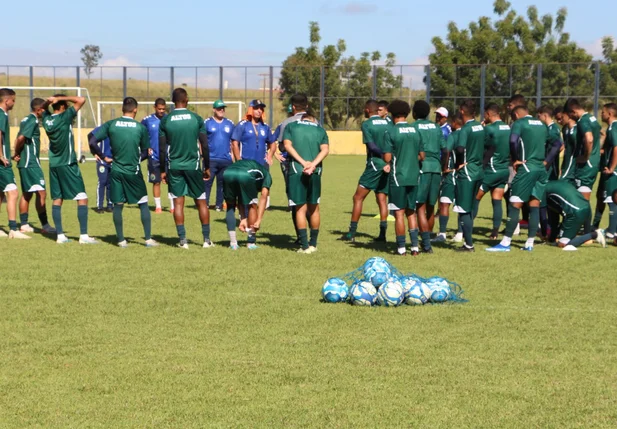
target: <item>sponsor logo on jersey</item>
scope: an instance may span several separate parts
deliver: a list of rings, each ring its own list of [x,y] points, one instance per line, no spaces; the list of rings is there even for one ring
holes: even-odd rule
[[[476,125],[471,127],[472,128],[472,132],[478,132],[483,130],[483,126],[481,125]]]
[[[538,120],[530,119],[529,121],[528,119],[528,124],[531,125],[537,126],[544,125],[542,121]]]
[[[373,121],[372,119],[372,124],[375,125],[387,125],[390,123],[386,120],[382,119],[374,119]]]
[[[172,121],[190,120],[191,119],[191,115],[189,114],[179,114],[175,115],[172,115],[171,120]]]
[[[500,125],[499,128],[499,130],[505,131],[506,130],[510,130],[510,127],[507,125]]]
[[[436,129],[436,128],[435,124],[419,124],[418,127],[423,130]]]
[[[405,134],[406,133],[416,133],[416,129],[413,127],[398,127],[399,133]]]
[[[115,124],[116,127],[129,128],[136,128],[137,126],[137,122],[121,121],[117,121]]]

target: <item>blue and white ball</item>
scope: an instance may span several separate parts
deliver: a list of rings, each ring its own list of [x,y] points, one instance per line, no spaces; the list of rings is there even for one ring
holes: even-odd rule
[[[418,278],[413,276],[408,276],[410,277],[405,277],[403,281],[404,301],[407,305],[421,305],[425,304],[429,301],[432,292],[428,286],[424,282]]]
[[[403,301],[404,297],[403,287],[401,283],[396,279],[390,279],[380,287],[377,293],[377,304],[381,306],[391,307],[395,307],[401,305]]]
[[[382,285],[388,281],[392,274],[392,269],[390,265],[386,260],[382,258],[374,257],[366,261],[363,268],[364,278],[368,281],[372,283],[374,287],[378,288]]]
[[[350,300],[353,305],[362,306],[371,306],[376,302],[377,291],[375,287],[369,282],[364,281],[360,281],[353,284],[351,288],[350,295]]]
[[[452,293],[450,287],[448,283],[445,279],[437,277],[433,277],[427,280],[427,284],[430,289],[431,293],[430,297],[430,301],[436,303],[441,303],[446,301],[450,299]]]
[[[322,288],[322,296],[325,301],[331,303],[337,303],[346,301],[349,295],[349,290],[347,285],[345,281],[339,278],[329,278],[324,284]]]

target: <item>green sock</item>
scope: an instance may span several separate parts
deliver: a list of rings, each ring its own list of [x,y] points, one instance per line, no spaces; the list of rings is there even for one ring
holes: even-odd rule
[[[380,221],[379,229],[380,228],[379,238],[386,238],[387,226],[387,221]]]
[[[352,235],[350,236],[355,236],[356,232],[357,232],[358,222],[356,222],[352,221],[351,223],[350,221],[349,232]]]
[[[317,242],[319,233],[319,229],[310,229],[310,240],[309,245],[313,247],[317,247]]]
[[[307,235],[307,230],[305,229],[300,229],[299,228],[298,233],[301,243],[302,249],[306,250],[309,247]]]
[[[473,219],[471,213],[465,213],[461,215],[461,222],[465,244],[468,247],[473,247],[473,240],[472,236],[473,228]]]
[[[609,225],[607,231],[613,234],[617,234],[617,205],[613,203],[609,203]]]
[[[399,236],[397,235],[396,237],[397,249],[404,249],[405,247],[405,236],[403,235]]]
[[[528,238],[535,238],[537,234],[540,216],[539,213],[540,210],[539,207],[530,207],[529,210],[528,236]]]
[[[252,229],[250,229],[248,233],[248,235],[247,240],[248,244],[255,244],[256,242],[256,232]]]
[[[508,219],[506,225],[506,230],[504,235],[511,238],[512,237],[517,226],[519,221],[520,210],[512,205],[510,205],[508,209]]]
[[[235,231],[236,226],[235,211],[235,206],[227,204],[226,218],[226,222],[227,230],[230,231]]]
[[[424,250],[428,250],[432,248],[430,242],[430,232],[422,232],[421,235],[422,242],[422,246]]]
[[[474,202],[472,210],[472,216],[474,220],[477,216],[479,209],[480,200],[474,199]]]
[[[447,225],[449,220],[449,216],[440,215],[439,218],[439,232],[445,234],[447,230]]]
[[[176,228],[179,239],[182,240],[186,239],[186,233],[184,225],[183,224],[181,225],[176,225]]]
[[[502,201],[500,200],[494,200],[493,198],[492,202],[493,210],[493,229],[497,231],[500,227],[502,222],[503,214],[503,210]]]
[[[9,220],[9,229],[12,231],[17,231],[17,224],[16,220]]]
[[[589,233],[579,236],[578,236],[572,240],[567,244],[569,244],[575,247],[578,247],[582,245],[586,242],[590,240],[593,240],[597,238],[597,234],[594,230],[594,232]]]
[[[24,213],[20,213],[20,224],[23,226],[28,224],[28,220],[29,216],[28,217],[28,212]]]
[[[85,205],[78,205],[77,211],[78,213],[78,219],[80,227],[80,234],[83,235],[87,235],[88,231],[88,207]]]
[[[210,240],[210,225],[208,224],[202,224],[202,234],[205,242]]]
[[[62,225],[62,214],[61,212],[62,206],[57,205],[53,205],[52,208],[52,217],[57,234],[59,235],[64,233]]]
[[[139,205],[140,209],[140,213],[141,221],[143,226],[145,238],[146,241],[151,239],[151,216],[149,208],[147,204],[148,203],[144,203]]]
[[[125,239],[123,232],[123,219],[122,215],[124,204],[115,204],[113,208],[113,222],[115,227],[118,243],[124,241]]]
[[[411,247],[413,248],[417,248],[418,246],[418,237],[419,231],[416,227],[415,229],[409,229],[408,232],[410,237],[411,243]]]
[[[463,232],[461,220],[461,215],[459,212],[457,219],[458,228],[457,229],[457,233],[461,233],[462,234]]]
[[[592,217],[591,212],[590,212],[584,223],[584,233],[587,234],[591,232],[592,230]]]

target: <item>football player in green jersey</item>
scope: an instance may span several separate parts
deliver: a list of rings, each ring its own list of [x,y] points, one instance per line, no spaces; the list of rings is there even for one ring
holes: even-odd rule
[[[203,247],[208,248],[213,246],[210,237],[209,209],[207,205],[203,181],[210,179],[209,158],[209,150],[206,131],[203,119],[193,112],[187,109],[189,99],[186,90],[182,88],[176,88],[172,94],[172,101],[176,108],[161,120],[159,128],[159,153],[162,165],[167,167],[167,171],[161,173],[162,183],[169,183],[169,188],[174,200],[174,218],[179,239],[178,246],[184,249],[188,249],[188,244],[184,222],[184,213],[185,197],[189,196],[193,198],[198,209],[201,223],[204,242]]]
[[[607,231],[607,238],[613,239],[617,245],[617,104],[613,103],[609,103],[604,105],[602,109],[602,121],[608,125],[606,132],[606,137],[604,143],[604,150],[602,168],[602,176],[604,183],[604,193],[602,201],[609,205],[609,225]]]
[[[10,142],[10,129],[8,112],[14,107],[16,95],[12,89],[2,88],[0,91],[0,204],[5,197],[7,201],[7,207],[9,230],[8,238],[27,239],[31,238],[18,230],[16,218],[17,212],[17,201],[19,196],[14,174],[11,165]],[[0,236],[6,236],[3,230]]]
[[[392,119],[390,116],[388,108],[389,104],[388,101],[384,100],[380,100],[378,103],[378,114],[381,118],[386,120],[391,123],[392,123]]]
[[[288,124],[285,129],[283,139],[285,149],[291,158],[289,177],[289,187],[288,196],[290,205],[296,207],[296,223],[301,244],[300,253],[314,253],[317,249],[317,241],[320,224],[320,212],[319,207],[321,191],[322,162],[329,153],[329,140],[326,132],[317,122],[312,114],[306,113],[300,121]],[[307,238],[307,216],[310,224],[310,244]]]
[[[574,156],[576,144],[576,121],[561,109],[561,110],[556,109],[555,118],[557,122],[562,128],[562,136],[564,144],[564,152],[560,172],[559,180],[564,180],[571,181],[574,185],[575,161]]]
[[[485,130],[485,151],[483,160],[484,170],[484,177],[476,198],[474,209],[473,218],[477,216],[480,201],[486,193],[490,192],[491,196],[493,211],[493,228],[490,237],[493,241],[498,238],[499,230],[503,217],[503,208],[502,203],[505,187],[508,182],[510,171],[509,172],[510,158],[509,149],[510,127],[500,118],[500,108],[496,103],[491,103],[486,107],[484,116]]]
[[[135,98],[129,96],[123,100],[122,110],[123,116],[107,122],[88,135],[89,145],[92,152],[111,166],[110,179],[110,198],[113,205],[113,219],[119,247],[124,248],[129,247],[124,235],[122,214],[125,203],[132,204],[138,204],[145,235],[145,247],[155,247],[159,244],[151,238],[151,217],[148,205],[148,194],[141,170],[140,161],[148,157],[149,141],[149,134],[145,126],[135,120],[138,108],[138,104]],[[109,138],[112,158],[106,158],[97,143]]]
[[[56,229],[49,225],[46,209],[46,195],[45,180],[39,159],[40,153],[40,132],[39,127],[42,114],[49,106],[42,98],[34,98],[31,102],[31,113],[21,121],[19,133],[15,142],[15,154],[13,158],[18,164],[22,193],[19,203],[20,219],[21,224],[20,232],[35,232],[28,222],[29,203],[36,194],[35,205],[43,233],[55,233]]]
[[[387,197],[390,166],[384,156],[384,138],[386,130],[391,125],[389,121],[381,118],[378,113],[378,102],[374,100],[368,100],[365,105],[364,115],[368,119],[361,125],[363,142],[366,146],[367,158],[365,170],[360,178],[358,186],[353,198],[353,206],[349,231],[343,236],[343,240],[354,241],[358,225],[362,212],[363,202],[371,191],[375,192],[380,214],[380,232],[376,241],[385,242],[386,238],[388,210]]]

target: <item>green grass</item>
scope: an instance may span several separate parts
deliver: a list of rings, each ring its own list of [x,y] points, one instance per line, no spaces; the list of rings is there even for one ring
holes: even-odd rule
[[[617,418],[617,373],[615,329],[617,322],[614,261],[616,249],[590,246],[572,254],[539,245],[533,253],[487,254],[485,237],[477,235],[477,253],[461,255],[444,246],[430,256],[399,258],[393,256],[393,226],[389,230],[389,248],[373,247],[368,236],[377,234],[378,221],[367,215],[359,223],[360,241],[354,245],[337,241],[339,231],[347,229],[352,194],[362,167],[363,157],[332,157],[326,159],[319,252],[310,256],[294,254],[289,235],[292,231],[278,165],[274,170],[273,205],[257,238],[262,247],[256,252],[227,250],[224,214],[212,212],[212,234],[218,248],[202,250],[196,211],[189,209],[186,224],[189,238],[196,242],[187,252],[176,248],[174,222],[169,214],[153,215],[153,233],[167,245],[157,249],[143,248],[138,209],[125,209],[125,233],[136,241],[126,250],[115,247],[111,214],[90,214],[90,234],[106,241],[99,246],[59,245],[38,234],[30,241],[0,241],[3,272],[0,294],[0,428],[168,427],[173,428],[230,427],[613,427]],[[462,285],[470,302],[460,305],[389,308],[365,308],[320,303],[320,286],[327,277],[347,273],[374,255],[384,256],[404,272],[444,276]],[[75,204],[69,201],[64,208],[65,230],[74,239],[78,233]],[[82,165],[89,194],[95,196],[96,175],[93,163]],[[482,203],[478,224],[480,231],[490,227],[490,203]],[[377,213],[371,196],[364,207],[367,214]],[[0,219],[5,224],[5,208]]]

